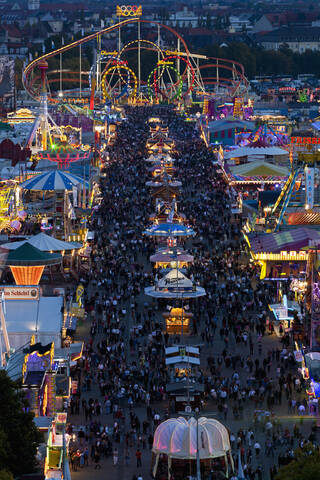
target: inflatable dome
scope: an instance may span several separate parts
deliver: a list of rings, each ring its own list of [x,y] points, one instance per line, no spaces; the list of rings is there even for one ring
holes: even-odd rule
[[[169,457],[183,459],[196,459],[197,451],[197,421],[193,417],[188,420],[182,417],[166,420],[158,426],[155,432],[152,450],[154,454],[165,454]],[[225,457],[231,448],[227,429],[218,420],[200,417],[198,421],[198,443],[200,460],[210,458]]]

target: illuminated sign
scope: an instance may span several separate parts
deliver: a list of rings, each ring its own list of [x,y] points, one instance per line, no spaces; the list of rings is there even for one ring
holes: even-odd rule
[[[294,260],[301,261],[306,261],[307,259],[307,253],[304,251],[289,251],[291,252],[283,251],[279,252],[281,253],[261,252],[260,252],[253,254],[255,259],[257,260],[266,261],[280,261],[278,260],[290,261]]]
[[[132,17],[141,16],[142,14],[142,6],[132,5],[123,5],[121,6],[117,5],[116,10],[116,15],[119,17]]]
[[[306,191],[305,189],[306,201],[305,208],[308,209],[312,209],[314,204],[314,168],[311,168],[306,166],[304,170],[305,174],[305,185]]]
[[[157,62],[157,65],[173,65],[173,62],[168,61],[164,60],[159,60],[161,61]]]
[[[56,415],[56,422],[60,424],[65,424],[67,420],[67,413],[63,412],[58,412]]]
[[[165,53],[167,55],[177,55],[177,56],[185,54],[183,53],[185,52],[174,51],[166,50]]]
[[[40,291],[39,287],[33,286],[28,287],[22,286],[24,287],[16,286],[8,287],[3,287],[2,291],[4,294],[4,299],[7,300],[39,300],[40,292]]]
[[[303,144],[320,144],[320,137],[291,137],[291,143],[300,145]]]
[[[116,51],[110,52],[103,50],[101,52],[100,50],[100,55],[103,56],[117,56],[118,54],[118,52]]]
[[[114,65],[128,65],[128,62],[123,60],[118,60],[114,59],[116,60],[112,60],[111,64]]]

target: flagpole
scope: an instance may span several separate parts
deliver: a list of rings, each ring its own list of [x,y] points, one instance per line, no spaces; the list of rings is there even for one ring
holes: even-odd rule
[[[80,56],[79,60],[80,76],[80,98],[82,98],[82,88],[81,84],[82,78],[82,46],[80,42],[79,48],[79,52]]]

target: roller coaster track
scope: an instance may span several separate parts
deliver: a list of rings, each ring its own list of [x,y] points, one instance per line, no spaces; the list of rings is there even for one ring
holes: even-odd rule
[[[38,98],[34,87],[36,78],[33,75],[40,64],[57,55],[62,54],[74,48],[87,43],[113,31],[134,23],[139,23],[150,24],[165,29],[176,37],[179,41],[185,51],[181,53],[189,60],[192,56],[184,39],[178,32],[171,27],[155,21],[138,18],[130,18],[105,28],[97,32],[91,34],[43,55],[35,59],[27,65],[23,72],[22,77],[23,86],[32,98]],[[220,78],[230,82],[229,89],[233,97],[236,94],[242,83],[246,87],[248,83],[244,73],[244,67],[239,62],[227,59],[217,58],[210,58],[209,60],[214,63],[201,65],[198,69],[211,68],[222,68],[226,70],[231,71],[233,76],[236,75],[237,79]],[[219,79],[214,80],[215,77],[209,76],[204,83],[219,83]],[[70,82],[71,78],[65,80]],[[52,79],[50,83],[55,82]]]

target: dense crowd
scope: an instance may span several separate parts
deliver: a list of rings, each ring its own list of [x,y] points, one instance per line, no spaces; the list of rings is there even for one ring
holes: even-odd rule
[[[101,468],[101,458],[111,457],[115,467],[121,464],[132,469],[133,459],[136,466],[135,478],[140,478],[143,462],[151,463],[150,451],[156,426],[171,414],[165,389],[168,378],[164,360],[164,345],[182,341],[178,336],[170,336],[164,332],[160,305],[144,295],[144,287],[154,283],[154,273],[148,257],[156,250],[156,243],[142,235],[153,209],[150,191],[144,184],[148,179],[145,144],[149,134],[147,119],[152,114],[160,114],[175,142],[174,158],[178,177],[183,183],[178,206],[198,234],[195,239],[185,241],[185,247],[195,257],[186,274],[206,289],[207,295],[189,303],[194,316],[191,328],[193,337],[201,339],[201,380],[206,387],[202,407],[216,410],[222,422],[230,423],[230,438],[236,462],[238,450],[248,479],[273,478],[278,466],[292,458],[294,446],[307,440],[300,423],[286,429],[276,416],[285,403],[285,414],[305,414],[307,406],[303,393],[304,381],[298,372],[290,346],[289,334],[282,335],[280,343],[275,335],[275,327],[268,313],[268,304],[276,301],[275,287],[260,282],[254,265],[249,262],[239,220],[230,212],[235,194],[225,183],[213,161],[213,155],[200,138],[193,124],[188,124],[170,108],[159,108],[159,113],[149,108],[127,108],[127,120],[119,124],[116,143],[104,152],[104,166],[90,227],[96,234],[91,254],[91,272],[82,279],[86,287],[85,307],[90,331],[82,357],[72,374],[80,384],[79,393],[71,399],[70,415],[81,415],[82,430],[71,424],[68,428],[76,434],[70,445],[71,461],[74,469],[93,463],[97,469]],[[308,440],[315,441],[314,428]]]

